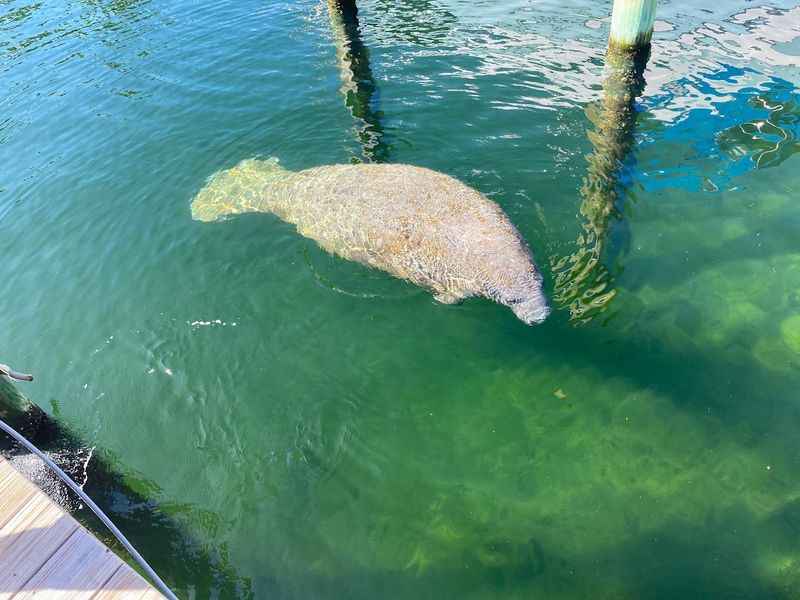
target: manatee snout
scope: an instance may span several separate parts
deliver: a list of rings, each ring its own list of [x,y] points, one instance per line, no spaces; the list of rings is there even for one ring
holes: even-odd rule
[[[522,321],[528,325],[532,325],[542,323],[548,316],[551,310],[543,296],[539,296],[525,300],[509,303],[508,305],[517,317]]]
[[[527,325],[540,324],[547,318],[551,310],[542,288],[541,277],[526,278],[528,281],[520,286],[515,286],[500,293],[497,302],[509,307],[516,316]]]
[[[540,324],[547,318],[550,313],[551,309],[546,303],[539,300],[532,300],[512,305],[511,309],[518,318],[528,325]]]

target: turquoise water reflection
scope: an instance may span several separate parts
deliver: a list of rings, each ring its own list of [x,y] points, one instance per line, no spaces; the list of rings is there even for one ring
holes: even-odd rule
[[[797,149],[798,13],[793,2],[748,3],[726,0],[709,7],[665,5],[636,115],[633,151],[620,173],[622,186],[602,260],[617,293],[607,309],[578,327],[562,309],[540,327],[525,328],[505,309],[480,300],[445,308],[407,284],[332,258],[269,215],[249,215],[209,227],[190,221],[189,203],[209,175],[249,157],[275,155],[290,169],[364,159],[364,119],[346,103],[334,34],[325,3],[21,1],[0,8],[0,84],[5,92],[0,127],[0,207],[4,284],[1,302],[3,361],[39,375],[25,392],[105,452],[150,498],[247,581],[237,592],[168,568],[171,549],[147,540],[147,523],[135,523],[142,550],[181,595],[288,598],[797,597],[800,458],[794,448],[800,417],[800,268]],[[553,291],[552,265],[576,251],[593,125],[587,113],[602,97],[606,7],[585,1],[484,3],[363,1],[358,25],[376,90],[366,104],[378,117],[388,160],[428,166],[457,177],[498,201],[530,243]]]

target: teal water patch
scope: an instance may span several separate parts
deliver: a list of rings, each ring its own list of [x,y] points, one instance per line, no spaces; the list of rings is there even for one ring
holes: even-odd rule
[[[794,448],[800,417],[800,268],[797,135],[796,3],[723,0],[708,10],[673,3],[659,10],[656,38],[624,157],[603,153],[602,120],[607,7],[584,1],[569,3],[359,2],[357,43],[342,46],[323,3],[72,2],[51,3],[10,2],[0,12],[0,82],[7,93],[0,125],[0,160],[7,166],[0,184],[4,293],[0,296],[2,361],[38,376],[24,393],[107,455],[135,490],[189,532],[225,568],[202,574],[172,567],[178,549],[147,542],[158,523],[126,518],[121,503],[107,505],[142,544],[141,550],[181,597],[358,598],[793,598],[800,587],[800,458]],[[236,215],[220,223],[193,222],[190,203],[212,174],[251,158],[276,156],[287,169],[369,160],[412,163],[451,174],[498,202],[531,246],[552,296],[558,262],[577,253],[586,221],[584,177],[599,161],[609,215],[599,260],[614,298],[579,324],[562,308],[539,327],[525,327],[509,310],[480,299],[445,307],[407,283],[330,256],[270,214]]]
[[[679,185],[691,190],[717,191],[731,186],[732,178],[750,171],[778,165],[800,151],[800,96],[791,82],[778,78],[770,78],[757,88],[741,87],[736,94],[717,94],[710,83],[705,91],[720,97],[712,103],[712,109],[688,111],[679,122],[668,127],[655,123],[642,134],[638,166],[639,181],[647,192],[656,192],[661,188]],[[712,79],[736,85],[737,78],[743,76],[746,70],[727,68]],[[649,106],[669,105],[674,97],[671,93],[650,99]],[[665,157],[664,152],[668,148],[680,150],[670,157]]]

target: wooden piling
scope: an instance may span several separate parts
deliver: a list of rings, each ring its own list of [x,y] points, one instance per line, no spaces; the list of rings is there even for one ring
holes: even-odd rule
[[[388,150],[384,141],[384,133],[380,118],[380,111],[374,106],[379,96],[376,83],[371,70],[369,52],[362,40],[357,8],[354,0],[328,0],[328,9],[339,66],[341,89],[345,104],[356,122],[356,134],[362,149],[364,162],[385,162],[388,158]]]
[[[610,227],[613,221],[622,219],[620,200],[624,193],[620,181],[620,173],[633,146],[636,121],[636,98],[642,94],[645,86],[644,72],[649,56],[656,9],[656,0],[614,0],[610,35],[607,49],[602,101],[588,105],[586,115],[595,127],[588,135],[594,150],[587,158],[588,168],[581,188],[582,202],[580,210],[583,221],[575,252],[553,263],[553,270],[556,275],[555,300],[561,307],[568,308],[572,321],[587,321],[606,309],[616,294],[611,273],[603,263]]]
[[[357,8],[355,0],[328,0],[328,5],[331,10],[353,14],[357,14]]]
[[[620,182],[621,173],[635,142],[634,134],[637,117],[636,100],[643,92],[645,87],[644,71],[650,54],[650,44],[636,48],[611,45],[607,48],[602,100],[587,105],[586,115],[594,127],[587,134],[594,150],[587,157],[588,168],[581,187],[581,202],[582,231],[578,237],[575,252],[552,265],[556,276],[555,302],[569,311],[572,321],[587,321],[606,309],[616,294],[611,273],[603,263],[609,231],[613,222],[623,220],[621,206],[625,191]]]
[[[612,19],[609,46],[625,49],[634,49],[649,46],[652,35],[656,10],[656,0],[614,0],[612,12]]]

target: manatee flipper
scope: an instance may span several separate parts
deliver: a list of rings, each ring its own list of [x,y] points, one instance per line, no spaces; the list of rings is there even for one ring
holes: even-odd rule
[[[232,168],[218,172],[211,176],[192,202],[191,209],[193,219],[208,222],[222,219],[232,214],[270,210],[271,206],[260,206],[261,198],[256,192],[272,182],[282,179],[291,173],[279,165],[278,159],[270,158],[265,160],[253,159],[244,160]]]

